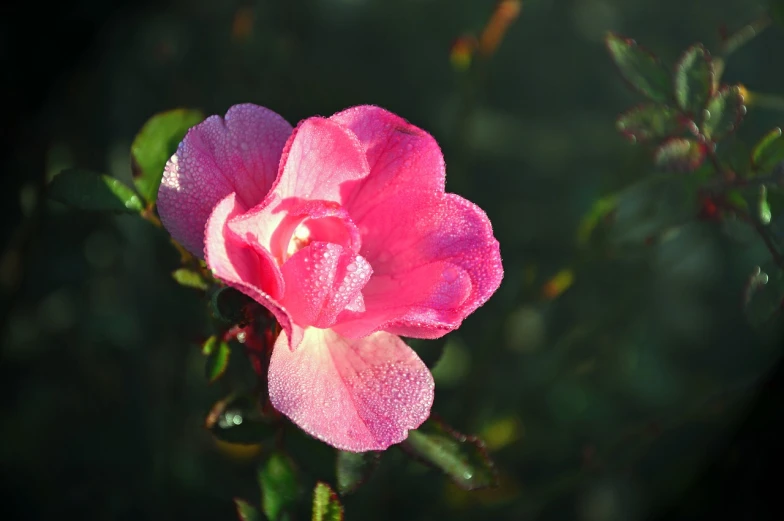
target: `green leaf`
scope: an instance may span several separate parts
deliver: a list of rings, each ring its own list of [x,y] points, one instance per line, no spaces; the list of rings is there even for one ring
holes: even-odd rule
[[[336,472],[338,490],[341,495],[345,495],[354,491],[367,480],[379,464],[381,455],[379,452],[370,452],[358,453],[343,451],[337,451]]]
[[[343,508],[335,492],[325,482],[318,482],[314,489],[313,498],[312,521],[343,521]]]
[[[616,129],[634,142],[642,142],[672,136],[681,132],[684,128],[684,123],[676,110],[666,106],[653,103],[646,103],[637,106],[622,114],[616,122]]]
[[[416,430],[410,431],[408,437],[401,446],[410,454],[421,461],[444,472],[460,487],[466,490],[472,490],[497,486],[497,477],[494,466],[486,452],[484,444],[478,437],[466,436],[451,429],[441,422],[432,418]]]
[[[208,287],[207,283],[199,272],[185,268],[181,268],[174,271],[172,275],[175,281],[184,286],[205,291]]]
[[[263,510],[269,521],[278,521],[284,513],[294,505],[299,495],[299,486],[293,464],[289,458],[280,452],[273,452],[270,456],[260,467],[258,473],[258,480],[261,492]]]
[[[784,272],[772,262],[764,266],[755,268],[747,282],[744,295],[745,312],[748,320],[755,327],[761,326],[768,322],[773,316],[781,312],[784,301]]]
[[[166,163],[176,151],[177,147],[189,129],[201,122],[204,118],[203,113],[197,110],[187,109],[175,109],[154,115],[144,125],[133,141],[131,148],[132,171],[135,186],[144,199],[150,204],[155,204],[158,190]]]
[[[763,173],[771,171],[780,163],[784,160],[784,138],[782,138],[782,130],[779,128],[774,128],[763,137],[755,146],[752,150],[751,155],[752,163],[755,170]]]
[[[273,438],[275,434],[273,427],[263,420],[255,398],[245,395],[236,396],[232,395],[216,403],[208,414],[205,423],[206,428],[219,440],[237,444],[254,445],[267,441]]]
[[[49,185],[49,197],[59,202],[80,210],[126,213],[139,213],[143,208],[142,202],[132,189],[113,177],[79,169],[66,169],[54,177]]]
[[[231,350],[227,342],[220,340],[215,336],[211,336],[204,343],[202,349],[202,353],[208,357],[205,366],[205,373],[209,383],[213,383],[219,379],[225,372],[228,366]]]
[[[622,37],[613,33],[609,33],[605,40],[607,48],[622,77],[636,90],[653,101],[664,103],[669,102],[671,97],[671,85],[668,72],[657,57],[641,47],[633,40]]]
[[[696,44],[685,51],[675,67],[674,79],[675,97],[678,106],[686,112],[699,117],[706,105],[707,101],[714,94],[714,80],[715,74],[713,62],[708,51],[700,44]]]
[[[248,502],[239,498],[235,498],[234,501],[237,512],[238,518],[242,521],[263,521],[260,511]]]
[[[767,188],[763,185],[759,187],[759,196],[757,202],[757,216],[761,224],[766,225],[770,224],[772,216],[771,209],[767,199]]]
[[[578,246],[583,247],[587,245],[591,239],[598,225],[604,220],[608,220],[616,209],[618,204],[618,196],[615,194],[611,194],[595,201],[590,209],[582,218],[578,226],[577,231],[576,238]]]
[[[698,169],[702,164],[706,156],[707,151],[705,145],[686,138],[671,138],[660,145],[654,153],[654,161],[657,167],[665,171],[684,173],[692,172]]]
[[[740,123],[743,117],[746,113],[746,108],[744,102],[744,98],[738,86],[725,86],[716,93],[708,102],[703,116],[702,131],[706,138],[716,141],[720,140],[734,131]]]

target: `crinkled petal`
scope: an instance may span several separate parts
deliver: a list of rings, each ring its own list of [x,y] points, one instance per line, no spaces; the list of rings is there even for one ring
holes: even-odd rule
[[[381,331],[361,339],[349,340],[341,337],[331,330],[308,328],[297,351],[288,350],[286,334],[282,332],[277,341],[271,358],[268,376],[270,398],[273,406],[309,434],[339,449],[356,452],[385,449],[404,440],[410,429],[415,429],[429,416],[434,394],[434,382],[428,369],[418,357],[399,337]]]
[[[350,131],[337,123],[325,118],[315,117],[302,121],[294,130],[283,151],[278,179],[273,191],[284,201],[289,198],[314,199],[341,202],[340,196],[342,185],[364,178],[369,174],[368,163],[363,149],[356,136]]]
[[[272,312],[291,340],[291,348],[295,348],[302,337],[302,329],[291,321],[290,315],[274,297],[281,297],[284,291],[282,274],[274,261],[266,251],[251,242],[245,241],[228,229],[226,222],[243,210],[233,192],[223,199],[215,208],[208,221],[205,233],[205,256],[207,265],[218,279],[251,297]]]
[[[357,226],[370,231],[363,237],[361,253],[373,266],[374,274],[363,290],[365,313],[344,312],[334,328],[343,335],[355,338],[381,329],[406,336],[425,338],[436,338],[458,327],[464,318],[484,303],[499,287],[503,274],[499,245],[492,232],[491,224],[483,211],[472,203],[454,194],[446,194],[440,198],[432,197],[428,203],[413,207],[406,207],[407,194],[401,192],[389,202],[405,211],[390,212],[386,206],[380,206],[369,212]]]
[[[166,165],[158,196],[158,210],[163,224],[173,237],[198,258],[203,258],[205,225],[214,207],[230,193],[237,193],[237,201],[245,209],[253,207],[264,199],[276,179],[283,148],[292,131],[292,126],[277,114],[263,107],[249,104],[231,106],[225,117],[211,116],[188,132],[175,153]]]
[[[304,200],[296,198],[281,199],[274,194],[263,203],[229,221],[228,226],[237,235],[248,237],[266,249],[281,265],[293,252],[289,250],[292,246],[291,241],[298,230],[305,233],[308,241],[319,241],[336,243],[349,249],[355,253],[359,252],[361,241],[359,231],[345,210],[338,203],[322,200]]]
[[[294,254],[281,268],[287,290],[281,302],[296,324],[303,326],[313,326],[319,328],[327,328],[335,323],[337,316],[351,304],[354,308],[363,307],[361,290],[370,278],[372,270],[367,261],[353,252],[337,244],[325,242],[314,242]]]
[[[358,223],[368,211],[390,199],[400,191],[406,191],[413,197],[429,197],[434,193],[443,193],[445,185],[445,171],[443,155],[436,141],[431,135],[400,117],[380,107],[365,105],[351,108],[333,115],[330,119],[346,127],[356,135],[366,154],[371,173],[366,178],[345,184],[342,190],[342,203]]]

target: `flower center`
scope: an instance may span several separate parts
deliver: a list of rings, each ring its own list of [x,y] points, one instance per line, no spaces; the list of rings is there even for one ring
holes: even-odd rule
[[[292,235],[286,250],[286,257],[288,258],[294,255],[295,253],[309,245],[311,241],[311,229],[306,225],[307,221],[302,221],[295,229]]]

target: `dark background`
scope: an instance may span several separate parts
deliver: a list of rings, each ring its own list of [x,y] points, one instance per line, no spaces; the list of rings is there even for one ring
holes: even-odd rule
[[[233,519],[232,497],[257,498],[253,454],[217,444],[202,427],[204,415],[224,391],[203,381],[203,359],[194,343],[205,333],[204,303],[169,279],[178,259],[162,232],[135,218],[76,213],[42,201],[40,187],[59,169],[76,165],[128,178],[128,148],[137,130],[155,112],[184,105],[222,114],[233,104],[250,101],[270,107],[291,121],[363,103],[381,104],[431,132],[441,144],[448,164],[448,189],[472,199],[488,212],[502,246],[506,275],[499,293],[447,338],[446,353],[435,371],[438,390],[434,410],[459,430],[484,435],[499,466],[502,486],[496,492],[462,493],[438,475],[390,450],[370,483],[345,500],[348,519],[506,519],[610,521],[649,519],[781,519],[769,473],[780,467],[782,379],[774,372],[781,350],[776,323],[760,331],[749,327],[741,305],[742,286],[753,266],[767,260],[765,249],[754,239],[739,241],[717,225],[693,221],[653,246],[639,240],[657,216],[626,224],[618,248],[580,247],[574,238],[581,219],[597,198],[643,180],[652,173],[648,152],[623,141],[614,130],[615,115],[640,100],[616,75],[600,40],[608,29],[631,35],[671,63],[695,40],[715,48],[722,23],[733,29],[763,13],[763,3],[743,0],[531,0],[511,28],[478,87],[449,64],[449,46],[460,34],[480,31],[494,9],[491,1],[397,0],[307,0],[245,3],[184,0],[168,2],[88,2],[48,5],[13,3],[0,6],[0,51],[2,58],[2,204],[8,215],[3,225],[0,455],[4,519]],[[774,27],[731,57],[725,78],[764,92],[782,93],[784,33]],[[780,113],[752,110],[740,132],[750,143],[781,121]],[[541,287],[564,268],[572,271],[575,283],[557,299],[544,297]],[[303,467],[328,465],[330,452],[317,448]]]

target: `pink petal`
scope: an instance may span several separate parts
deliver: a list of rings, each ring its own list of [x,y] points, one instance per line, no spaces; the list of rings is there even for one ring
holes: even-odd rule
[[[499,287],[503,274],[499,246],[492,233],[491,225],[484,212],[472,203],[454,194],[445,194],[440,198],[434,197],[416,206],[409,206],[407,194],[401,192],[381,206],[372,209],[359,224],[361,230],[369,230],[363,236],[362,255],[373,265],[374,275],[363,290],[366,311],[362,313],[344,313],[333,329],[352,339],[381,329],[400,335],[424,338],[436,338],[458,327],[463,319],[484,303]],[[405,211],[390,211],[389,208],[405,208]]]
[[[367,177],[369,170],[367,160],[362,147],[354,134],[337,123],[325,118],[314,117],[302,121],[293,132],[283,151],[280,173],[274,192],[283,200],[292,197],[340,202],[341,187],[346,183]]]
[[[237,235],[250,238],[268,251],[282,265],[290,255],[291,242],[298,231],[305,232],[311,242],[316,241],[331,242],[344,246],[355,253],[359,252],[361,241],[359,231],[345,210],[338,204],[332,201],[314,200],[309,201],[296,198],[281,199],[277,194],[273,193],[264,202],[245,213],[230,220],[228,226]]]
[[[276,343],[271,359],[268,376],[270,398],[274,407],[311,435],[339,449],[357,452],[385,449],[404,440],[410,429],[415,429],[429,416],[434,394],[434,382],[426,366],[399,337],[381,331],[359,340],[348,340],[327,329],[308,328],[298,350],[288,350],[286,334],[282,332]]]
[[[369,264],[361,257],[337,244],[324,242],[314,242],[293,255],[281,268],[286,285],[286,291],[281,303],[291,316],[294,322],[303,327],[310,326],[321,328],[327,328],[334,324],[337,316],[352,303],[354,309],[362,307],[362,289],[370,278],[372,270]]]
[[[445,171],[443,155],[434,138],[429,134],[396,115],[379,107],[366,105],[354,107],[333,115],[330,119],[346,127],[356,135],[366,154],[371,170],[366,178],[345,185],[343,192],[343,203],[355,221],[359,222],[367,211],[379,205],[401,191],[407,191],[413,198],[428,197],[434,193],[443,193],[445,184]]]
[[[288,313],[275,299],[283,294],[283,277],[275,262],[264,249],[243,240],[228,229],[227,221],[242,211],[242,205],[238,203],[233,192],[223,199],[215,208],[208,221],[205,232],[205,256],[207,265],[218,279],[244,293],[269,309],[273,314],[291,339],[291,347],[295,348],[302,336],[302,329],[293,324]]]
[[[265,108],[250,104],[231,106],[224,119],[213,115],[189,131],[166,166],[158,196],[158,210],[163,224],[173,237],[198,258],[203,258],[205,225],[214,207],[230,193],[237,193],[238,202],[245,210],[262,201],[275,181],[283,148],[292,131],[292,126],[277,114]]]

